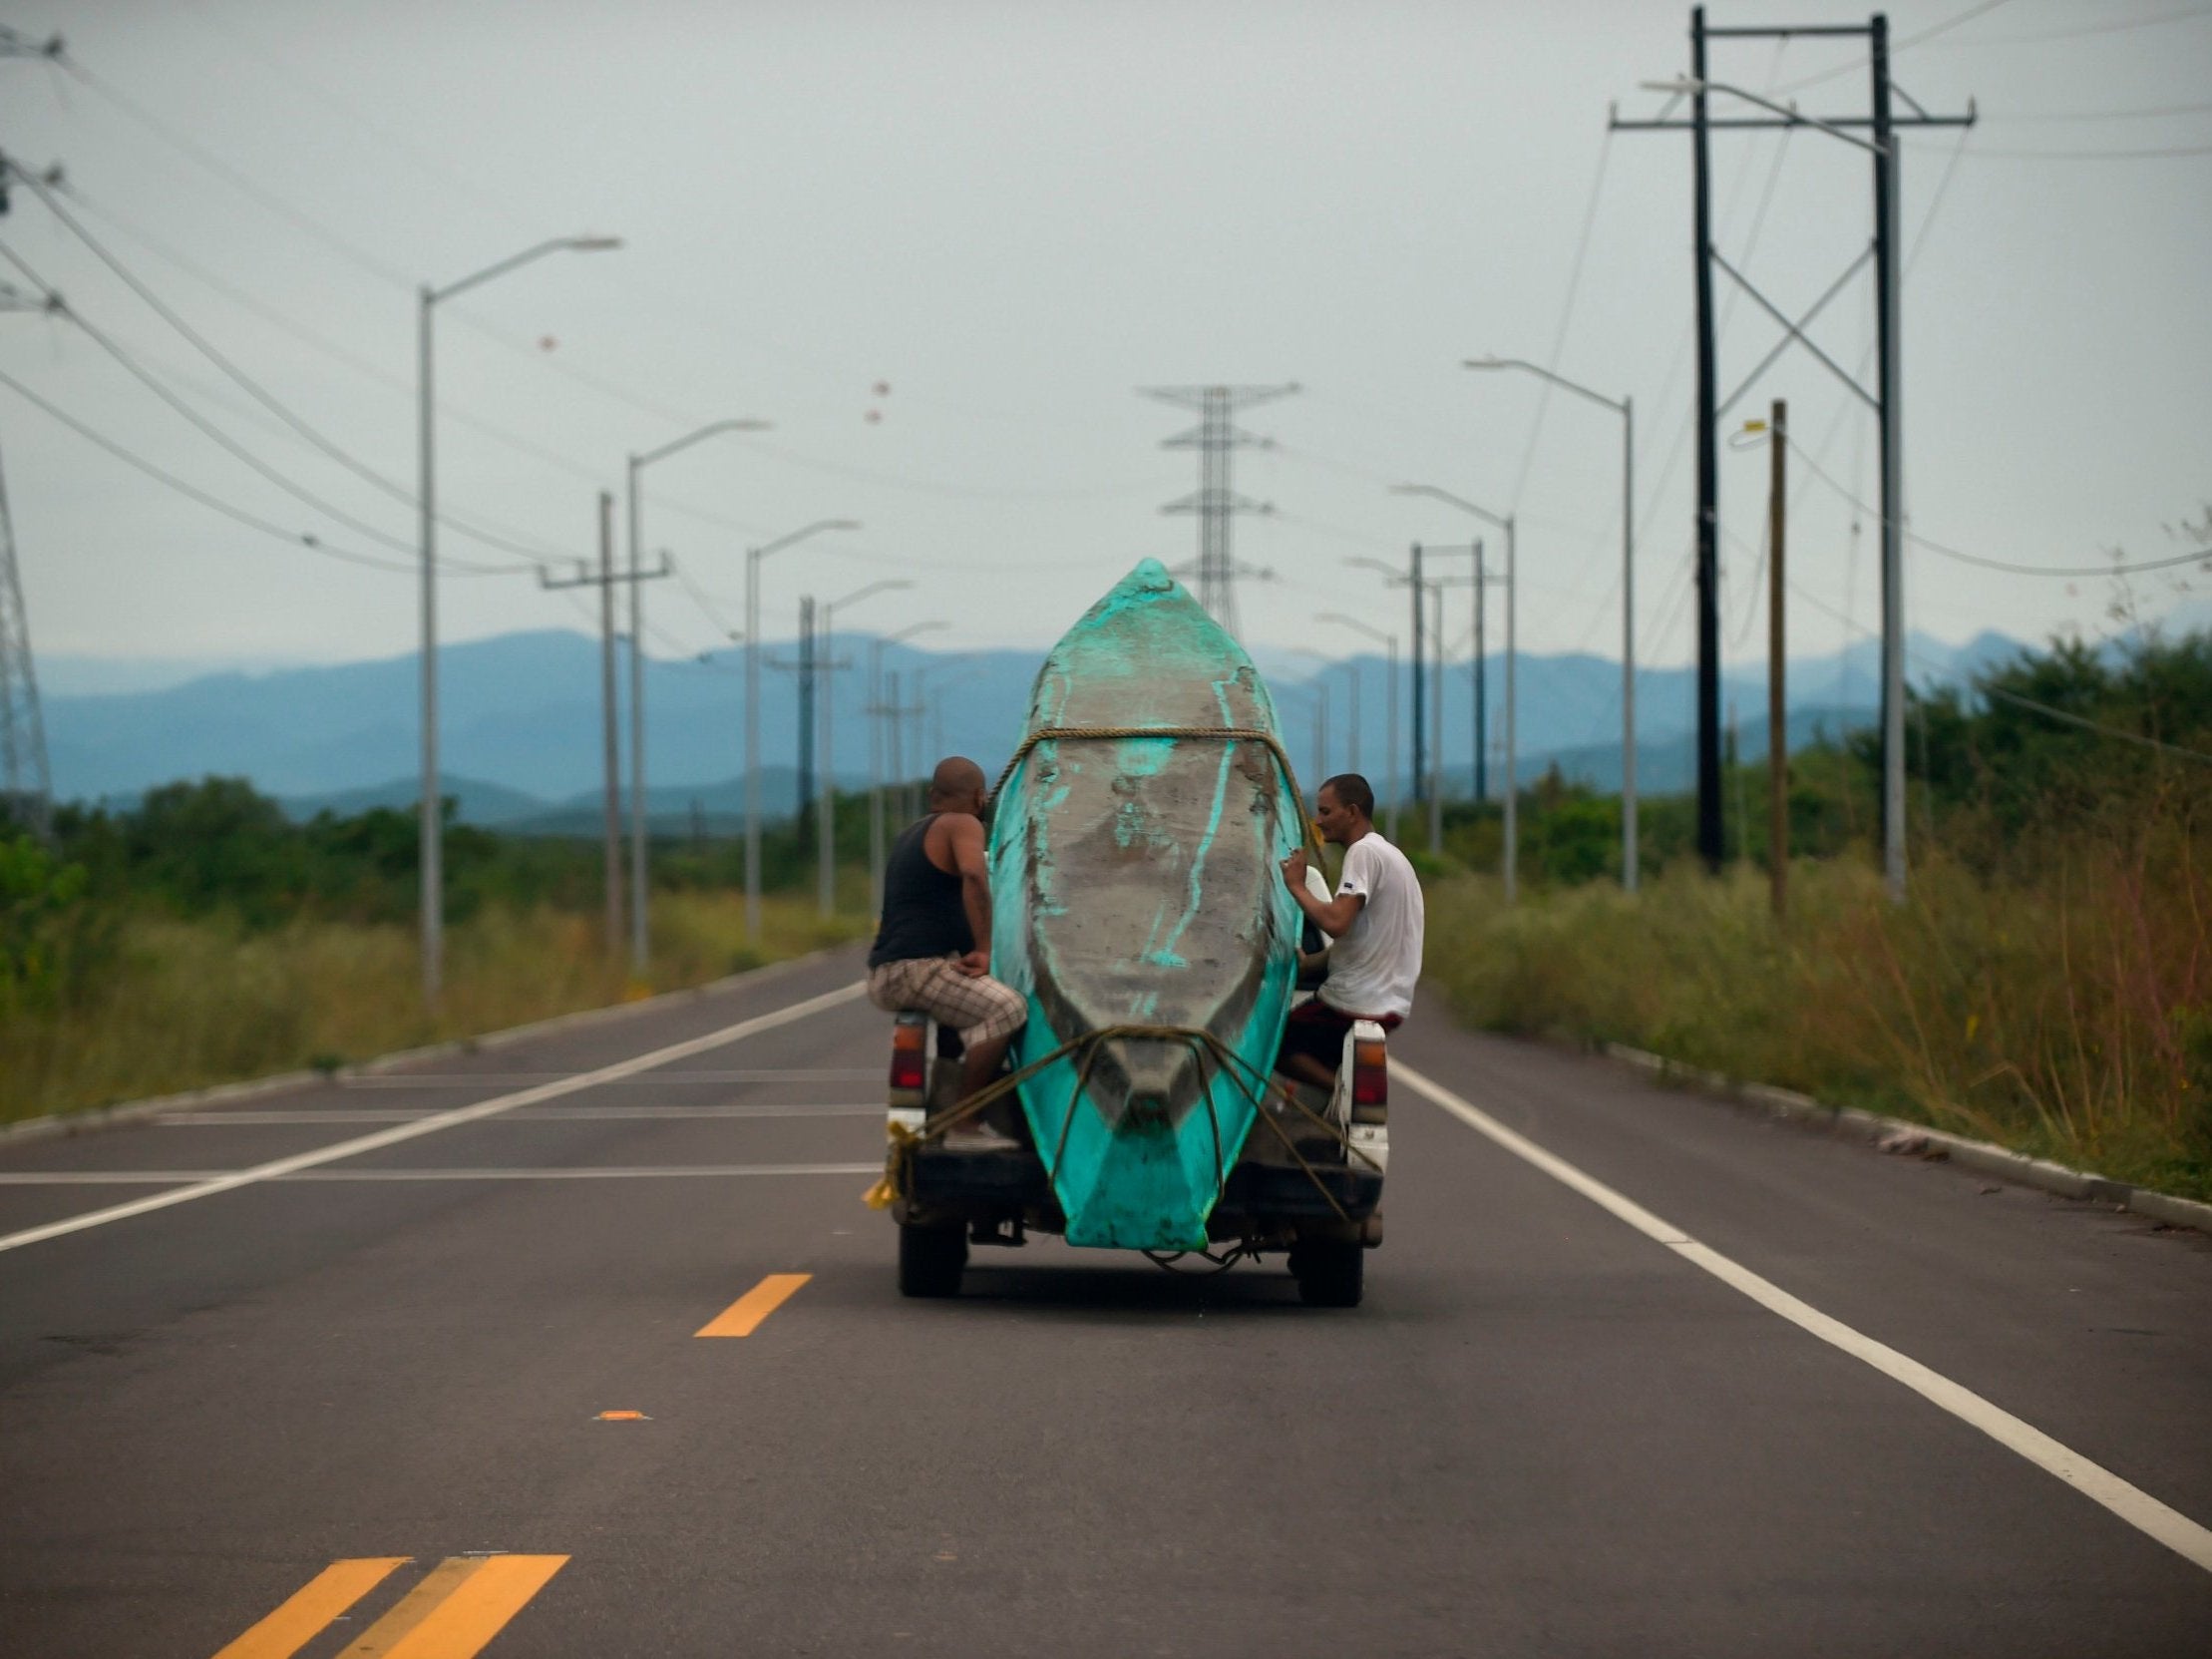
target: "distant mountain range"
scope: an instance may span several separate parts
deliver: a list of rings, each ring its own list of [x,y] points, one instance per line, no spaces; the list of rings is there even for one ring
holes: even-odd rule
[[[56,793],[63,798],[129,800],[158,783],[212,774],[243,776],[299,814],[413,805],[418,764],[417,660],[411,655],[353,663],[212,674],[158,688],[47,696],[45,718]],[[578,632],[543,629],[454,645],[441,652],[442,767],[465,820],[484,824],[585,834],[598,823],[602,756],[598,645]],[[699,813],[718,832],[742,809],[743,686],[735,655],[716,663],[648,660],[645,666],[648,798],[655,824],[679,829]],[[895,643],[880,647],[886,694],[908,707],[895,764],[883,729],[885,774],[918,775],[941,752],[967,752],[994,773],[1014,747],[1041,652],[1012,649],[938,655]],[[1603,656],[1522,655],[1517,696],[1521,777],[1536,778],[1556,759],[1565,773],[1603,788],[1618,787],[1621,665]],[[1254,653],[1277,699],[1286,741],[1299,770],[1352,766],[1352,684],[1358,682],[1358,764],[1381,784],[1388,773],[1386,673],[1379,656],[1346,659],[1319,672],[1312,661],[1263,649]],[[1872,642],[1789,664],[1792,745],[1865,721],[1876,704],[1877,658]],[[1687,667],[1639,670],[1640,785],[1651,792],[1687,787],[1694,675]],[[763,667],[762,804],[771,817],[790,813],[796,795],[797,696],[791,673]],[[839,672],[827,722],[840,786],[864,788],[873,765],[862,673]],[[1472,676],[1464,660],[1446,668],[1440,705],[1424,712],[1449,778],[1464,792],[1472,768]],[[1961,647],[1913,637],[1915,683],[1960,679],[2025,647],[2007,636],[1988,632]],[[1722,690],[1763,744],[1764,664],[1732,665]],[[1503,738],[1503,663],[1493,654],[1484,673],[1494,756]],[[829,657],[865,663],[873,641],[850,633],[830,642]],[[1400,761],[1410,742],[1411,699],[1400,674]],[[1327,697],[1327,753],[1315,754],[1319,696]],[[766,656],[788,662],[790,646],[773,645]],[[85,683],[81,668],[54,677]]]

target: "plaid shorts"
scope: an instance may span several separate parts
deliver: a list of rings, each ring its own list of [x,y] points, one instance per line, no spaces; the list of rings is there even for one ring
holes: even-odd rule
[[[940,1024],[956,1028],[964,1045],[1010,1036],[1026,1024],[1027,1001],[1004,984],[986,976],[970,978],[956,970],[957,957],[906,959],[884,963],[870,971],[867,984],[871,1002],[885,1012],[922,1011]]]

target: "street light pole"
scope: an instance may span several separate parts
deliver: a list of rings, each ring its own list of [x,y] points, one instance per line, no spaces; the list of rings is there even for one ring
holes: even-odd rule
[[[887,758],[884,721],[887,713],[884,703],[881,666],[884,649],[922,632],[948,626],[944,621],[932,620],[917,622],[890,635],[873,638],[870,642],[868,686],[871,737],[870,854],[872,912],[881,913],[885,850],[885,836],[883,791]]]
[[[1464,367],[1479,370],[1507,368],[1527,371],[1619,414],[1623,420],[1623,886],[1632,893],[1639,887],[1639,819],[1635,712],[1634,464],[1633,397],[1615,400],[1530,361],[1493,356],[1465,361]]]
[[[835,618],[838,612],[881,592],[910,589],[915,585],[904,578],[874,582],[823,607],[822,648],[817,655],[818,670],[822,676],[822,692],[818,700],[821,759],[817,817],[818,835],[818,904],[821,917],[831,918],[835,911],[835,752],[833,730],[835,670]]]
[[[434,375],[434,308],[437,303],[555,251],[601,251],[621,246],[617,237],[582,235],[546,240],[441,288],[424,282],[418,289],[419,382],[419,486],[421,565],[421,791],[419,803],[419,877],[421,978],[425,1005],[435,1010],[443,984],[443,807],[440,776],[437,654]]]
[[[1397,819],[1400,795],[1398,765],[1399,747],[1397,683],[1397,637],[1340,613],[1323,613],[1314,618],[1316,622],[1331,622],[1352,628],[1384,643],[1386,650],[1386,729],[1387,809],[1386,835],[1395,845],[1397,838]]]
[[[745,575],[746,619],[744,648],[746,716],[745,773],[745,922],[747,943],[758,944],[760,933],[759,673],[758,668],[759,613],[759,565],[767,557],[823,531],[860,529],[857,520],[818,520],[762,546],[747,549]]]
[[[631,838],[630,859],[631,945],[634,974],[643,976],[649,964],[647,873],[649,839],[644,756],[641,531],[641,469],[707,438],[724,433],[770,430],[770,422],[747,418],[715,421],[656,449],[627,456],[626,513],[628,543]]]
[[[1516,682],[1517,545],[1516,514],[1497,515],[1448,491],[1426,484],[1393,485],[1391,493],[1423,496],[1446,502],[1504,531],[1506,540],[1506,624],[1505,723],[1506,775],[1504,795],[1504,843],[1502,857],[1502,876],[1505,900],[1509,905],[1517,900],[1517,703]]]

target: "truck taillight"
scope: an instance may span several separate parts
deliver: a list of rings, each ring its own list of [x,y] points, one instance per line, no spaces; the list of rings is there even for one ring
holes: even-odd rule
[[[1387,1078],[1386,1043],[1380,1038],[1355,1038],[1353,1044],[1353,1062],[1351,1084],[1351,1102],[1359,1119],[1380,1122],[1382,1111],[1387,1107]],[[1370,1108],[1362,1112],[1356,1108]]]
[[[921,1016],[901,1016],[895,1023],[889,1084],[892,1091],[920,1094],[925,1089],[927,1057],[927,1020]]]

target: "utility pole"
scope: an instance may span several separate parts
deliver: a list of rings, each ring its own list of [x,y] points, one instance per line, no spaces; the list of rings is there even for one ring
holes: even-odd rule
[[[613,567],[612,494],[602,491],[598,496],[599,566],[595,576],[579,564],[575,577],[556,580],[541,569],[541,587],[553,591],[594,586],[600,590],[602,724],[604,808],[603,812],[606,945],[610,961],[618,955],[623,944],[620,787],[615,652],[614,588],[618,583],[635,579],[617,575]]]
[[[1233,423],[1237,410],[1297,393],[1301,389],[1293,383],[1271,387],[1222,385],[1140,388],[1142,395],[1199,413],[1200,425],[1163,442],[1162,447],[1195,449],[1199,452],[1200,476],[1198,491],[1161,508],[1164,514],[1195,514],[1199,520],[1199,551],[1196,569],[1201,604],[1234,637],[1239,631],[1234,583],[1239,576],[1265,577],[1271,573],[1239,564],[1231,549],[1231,521],[1237,514],[1273,512],[1270,506],[1237,494],[1231,486],[1231,456],[1240,447],[1272,447],[1272,440],[1247,433]]]
[[[1786,401],[1778,398],[1772,402],[1769,435],[1770,461],[1769,552],[1769,857],[1772,912],[1778,919],[1786,913],[1788,862],[1788,749],[1786,719],[1785,591],[1785,497]]]
[[[1882,808],[1885,880],[1892,902],[1903,902],[1906,884],[1903,715],[1904,582],[1902,555],[1904,500],[1902,440],[1899,129],[1974,126],[1978,116],[1971,98],[1963,116],[1933,116],[1891,83],[1887,16],[1877,12],[1866,24],[1708,28],[1700,5],[1691,11],[1691,76],[1646,86],[1691,100],[1691,121],[1609,121],[1616,131],[1685,130],[1691,133],[1698,345],[1698,847],[1710,867],[1717,868],[1722,848],[1718,766],[1717,422],[1791,343],[1804,347],[1877,415],[1880,436],[1883,600]],[[1709,135],[1718,130],[1772,130],[1806,126],[1868,152],[1873,161],[1873,235],[1871,244],[1811,306],[1793,320],[1770,301],[1715,249],[1711,235]],[[1868,115],[1818,118],[1706,75],[1708,41],[1802,36],[1862,37],[1868,42],[1872,103]],[[1727,398],[1717,398],[1711,273],[1715,264],[1783,330],[1783,337]],[[1874,266],[1878,370],[1877,390],[1870,392],[1809,337],[1808,326],[1862,265]],[[1761,116],[1713,118],[1707,108],[1712,92],[1731,97],[1766,112]],[[1903,97],[1913,113],[1899,118],[1892,97]]]

